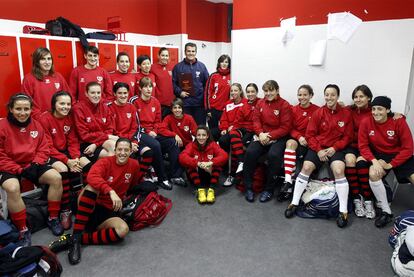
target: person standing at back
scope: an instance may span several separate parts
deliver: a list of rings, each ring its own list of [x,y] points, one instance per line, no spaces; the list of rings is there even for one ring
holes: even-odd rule
[[[178,97],[182,98],[184,102],[184,112],[193,116],[197,124],[206,124],[206,111],[203,104],[204,98],[204,91],[209,75],[206,66],[196,58],[197,50],[196,44],[190,42],[185,45],[185,58],[173,68],[172,81],[173,79],[174,94]]]

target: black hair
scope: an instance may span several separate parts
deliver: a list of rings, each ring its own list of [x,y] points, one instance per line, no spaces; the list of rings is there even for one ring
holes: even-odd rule
[[[324,92],[329,88],[333,88],[337,91],[337,95],[339,98],[340,94],[340,90],[338,86],[339,85],[333,84],[329,84],[325,87]]]
[[[132,142],[127,138],[119,137],[121,138],[118,138],[115,144],[115,150],[116,148],[117,147],[119,143],[123,142],[127,142],[132,150]]]
[[[200,145],[196,138],[195,142],[197,146],[199,151],[201,151],[208,145],[213,141],[210,130],[206,125],[198,125],[197,129],[196,130],[196,135],[199,130],[203,130],[206,131],[208,137],[206,141],[205,146]]]
[[[91,53],[99,55],[99,49],[95,46],[89,45],[85,50],[85,54],[87,54],[88,52],[92,52]]]
[[[248,87],[253,87],[256,91],[256,92],[260,91],[258,90],[258,86],[254,83],[249,83],[246,87],[246,92]]]
[[[168,51],[169,52],[168,48],[164,47],[161,47],[158,52],[158,56],[164,51]]]
[[[185,44],[184,50],[186,51],[187,49],[187,47],[195,47],[195,48],[197,52],[197,45],[196,44],[192,42],[189,42]]]
[[[121,56],[127,56],[129,61],[130,59],[130,57],[128,53],[126,52],[119,52],[117,56],[116,61],[118,63]]]
[[[72,97],[70,93],[66,91],[58,91],[54,93],[51,99],[51,110],[53,114],[56,110],[56,107],[55,107],[57,100],[58,97],[63,96],[69,96],[71,100],[71,104],[72,102]]]
[[[115,94],[118,90],[120,88],[126,88],[129,93],[129,85],[127,83],[121,82],[117,82],[113,87],[113,93]]]
[[[313,96],[314,94],[313,88],[309,85],[307,84],[303,84],[305,85],[301,85],[298,89],[298,93],[300,89],[306,89],[309,93],[309,94]]]
[[[33,106],[33,101],[31,97],[24,93],[20,92],[15,94],[10,97],[8,102],[7,107],[9,110],[13,108],[16,101],[20,100],[24,100],[29,101],[30,105],[30,108],[34,107]]]
[[[369,102],[370,104],[373,99],[373,95],[371,91],[368,86],[364,85],[360,85],[355,88],[352,93],[352,99],[354,98],[356,93],[359,91],[360,91],[366,96],[369,98]]]
[[[141,65],[144,61],[148,59],[151,63],[151,60],[149,56],[147,55],[140,55],[139,57],[138,55],[137,61],[136,59],[138,65]]]

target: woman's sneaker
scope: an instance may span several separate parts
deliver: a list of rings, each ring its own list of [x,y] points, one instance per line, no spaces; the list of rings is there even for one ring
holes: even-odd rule
[[[49,218],[47,222],[47,224],[49,228],[53,234],[53,235],[58,236],[62,235],[64,231],[61,223],[60,222],[59,218],[52,218],[54,219]]]
[[[72,214],[71,210],[64,210],[66,211],[62,211],[60,215],[60,221],[64,230],[69,230],[71,228],[72,224]]]
[[[210,188],[209,188],[207,192],[206,202],[211,204],[215,202],[215,194],[214,189]]]
[[[365,210],[365,214],[366,218],[370,219],[374,219],[376,216],[376,214],[374,206],[372,201],[364,201]]]
[[[366,209],[364,208],[363,201],[360,199],[354,199],[353,201],[354,207],[354,211],[357,217],[361,218],[366,216]]]
[[[223,184],[223,186],[227,187],[232,186],[234,181],[235,177],[234,177],[230,175],[229,175]]]
[[[203,204],[206,203],[207,200],[206,191],[204,188],[199,188],[197,191],[197,197],[199,204]]]

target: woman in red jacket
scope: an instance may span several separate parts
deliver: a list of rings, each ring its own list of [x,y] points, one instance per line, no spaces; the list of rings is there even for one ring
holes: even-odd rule
[[[130,72],[130,59],[129,55],[125,52],[119,52],[117,56],[117,62],[118,70],[109,73],[111,78],[112,84],[113,87],[116,83],[121,82],[128,84],[129,88],[129,94],[128,99],[129,99],[135,95],[136,75],[135,73]]]
[[[230,74],[231,66],[231,58],[227,55],[221,55],[218,60],[215,73],[211,74],[207,82],[205,89],[204,101],[204,105],[207,111],[208,120],[208,124],[214,138],[218,138],[218,133],[219,122],[224,108],[230,97],[230,90],[231,78]]]
[[[62,192],[62,180],[60,174],[46,163],[49,158],[49,147],[44,130],[39,122],[31,118],[32,104],[32,99],[28,96],[24,94],[15,94],[10,99],[8,103],[8,108],[9,112],[7,118],[0,120],[0,184],[7,194],[7,204],[12,222],[16,225],[26,245],[30,245],[30,233],[26,225],[26,209],[20,193],[20,180],[22,176],[34,183],[46,184],[49,185],[48,194],[48,210],[49,212],[48,225],[54,235],[60,235],[64,232],[58,216],[60,208]]]
[[[265,97],[257,103],[253,116],[253,128],[255,133],[254,140],[250,144],[246,151],[243,172],[243,180],[246,187],[245,198],[248,202],[254,202],[254,193],[252,189],[253,183],[253,176],[259,157],[267,153],[268,166],[267,167],[267,179],[264,190],[260,196],[260,202],[266,202],[272,199],[275,186],[275,176],[280,175],[282,168],[283,155],[287,138],[292,124],[292,115],[290,105],[287,101],[281,98],[279,94],[279,86],[277,82],[273,80],[269,80],[264,83],[262,87]]]
[[[228,157],[227,153],[218,146],[212,139],[208,127],[201,125],[197,127],[196,136],[196,140],[186,146],[185,150],[180,154],[179,159],[181,165],[187,169],[188,176],[190,177],[192,183],[197,187],[197,196],[199,204],[209,203],[211,204],[215,202],[214,186],[217,185],[221,171],[222,166],[224,166],[227,161]]]
[[[118,136],[114,135],[114,128],[112,115],[106,104],[102,103],[102,89],[100,84],[96,82],[91,82],[86,85],[86,99],[79,101],[73,108],[73,113],[78,135],[80,140],[81,148],[81,153],[85,154],[91,162],[96,162],[98,158],[114,155],[114,147]]]
[[[70,93],[63,91],[59,91],[54,94],[51,101],[52,111],[43,113],[40,118],[40,122],[43,127],[50,146],[50,158],[48,163],[61,174],[63,190],[61,204],[61,223],[65,230],[70,229],[71,225],[70,194],[70,180],[75,178],[74,174],[79,175],[81,172],[86,183],[86,175],[91,165],[90,161],[85,157],[80,155],[80,144],[76,133],[74,121],[71,112],[72,99]]]
[[[338,103],[340,92],[339,87],[334,84],[330,84],[325,87],[324,96],[326,104],[314,112],[312,117],[309,122],[306,132],[306,138],[309,148],[305,157],[301,172],[296,179],[292,202],[285,211],[285,217],[289,218],[293,217],[300,200],[300,198],[306,187],[310,175],[313,171],[321,166],[323,162],[329,162],[335,179],[335,186],[339,201],[339,214],[336,222],[338,227],[342,228],[346,226],[348,222],[348,212],[347,207],[349,187],[345,174],[344,149],[351,143],[353,134],[353,125],[350,111],[341,107]]]
[[[173,89],[172,76],[172,70],[174,66],[169,62],[169,51],[166,47],[161,47],[158,52],[158,63],[151,64],[151,73],[153,73],[155,77],[155,82],[157,85],[155,88],[155,92],[154,96],[158,99],[161,105],[162,118],[164,119],[167,115],[171,113],[171,104],[175,97]]]
[[[293,107],[292,106],[293,126],[290,132],[290,139],[287,141],[284,156],[285,181],[276,199],[281,202],[288,199],[292,196],[293,190],[292,175],[293,177],[295,171],[297,158],[303,158],[307,151],[308,147],[307,141],[305,137],[306,130],[309,121],[312,115],[319,107],[310,102],[314,94],[312,87],[309,85],[303,85],[299,87],[297,94],[299,104]]]
[[[51,109],[50,105],[52,97],[55,92],[63,90],[68,91],[69,87],[66,81],[62,75],[54,70],[53,59],[52,55],[49,49],[41,47],[35,50],[32,55],[32,71],[24,77],[22,84],[22,90],[33,99],[32,117],[37,119],[43,111],[48,111]]]
[[[414,184],[413,138],[408,125],[403,117],[396,119],[392,118],[391,107],[391,99],[385,96],[378,96],[371,102],[372,110],[372,116],[363,120],[360,125],[358,136],[358,144],[360,152],[363,158],[372,164],[369,169],[369,184],[382,210],[381,214],[375,221],[376,227],[383,227],[392,221],[393,216],[390,207],[388,203],[385,188],[382,180],[392,168],[398,180],[407,179]]]

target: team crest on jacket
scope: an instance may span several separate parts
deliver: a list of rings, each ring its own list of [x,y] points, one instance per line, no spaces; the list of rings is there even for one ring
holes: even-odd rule
[[[97,80],[98,82],[102,82],[103,78],[102,76],[97,76]]]
[[[54,83],[56,89],[58,90],[60,87],[60,83]]]
[[[213,155],[207,155],[207,157],[210,161],[211,160],[213,159]]]
[[[196,78],[200,78],[199,77],[201,73],[200,71],[196,71],[195,74],[196,72]]]
[[[50,79],[45,79],[45,83],[48,84],[50,84]]]
[[[81,76],[80,82],[85,82],[85,79],[82,77]]]
[[[344,122],[342,121],[338,121],[338,126],[342,128],[344,126]]]
[[[198,155],[196,155],[193,157],[197,160],[198,159]]]
[[[171,77],[172,75],[172,71],[168,71],[168,73]]]
[[[106,123],[107,119],[106,118],[102,118],[102,122],[105,123]]]
[[[279,110],[275,110],[273,111],[276,116],[280,115],[279,114]]]
[[[91,117],[86,117],[86,122],[90,123],[91,121]]]
[[[70,130],[70,126],[65,125],[63,128],[64,129],[64,133],[67,134]]]
[[[151,110],[154,114],[155,111],[155,107],[152,107]]]
[[[58,133],[57,132],[55,128],[52,128],[52,129],[51,133],[54,134]]]
[[[387,134],[389,137],[393,137],[395,133],[393,130],[387,130]]]
[[[30,134],[32,138],[36,138],[38,135],[38,131],[30,131]]]
[[[128,119],[131,118],[132,114],[130,113],[126,113],[126,115]]]
[[[135,83],[136,82],[130,82],[130,86],[133,87],[134,87]]]
[[[125,179],[128,180],[130,179],[131,175],[131,173],[126,173],[125,175]]]
[[[375,135],[375,131],[373,130],[372,130],[369,132],[369,136],[374,136]]]
[[[109,176],[107,180],[108,182],[112,183],[113,181],[113,176]]]
[[[184,126],[183,128],[185,132],[188,132],[189,130],[189,126]]]
[[[304,118],[305,117],[307,116],[307,112],[305,110],[303,113]]]

